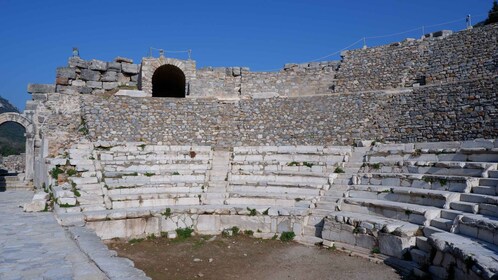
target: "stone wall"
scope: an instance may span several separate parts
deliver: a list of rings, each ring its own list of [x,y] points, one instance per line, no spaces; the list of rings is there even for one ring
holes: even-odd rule
[[[63,67],[57,68],[56,77],[56,92],[70,94],[94,94],[101,93],[121,87],[127,87],[136,88],[137,86],[140,69],[140,65],[131,63],[134,62],[130,59],[118,57],[112,62],[106,62],[98,60],[85,61],[79,57],[69,57],[68,67]]]
[[[9,172],[24,172],[25,170],[26,156],[24,153],[17,155],[12,155],[4,157],[0,157],[0,168]]]
[[[466,30],[442,37],[431,37],[418,40],[406,40],[402,42],[372,48],[352,50],[344,52],[337,78],[336,92],[343,92],[366,91],[407,87],[420,82],[424,76],[427,84],[450,82],[493,77],[497,72],[498,63],[497,48],[498,25],[495,24],[469,30]]]
[[[301,64],[286,64],[283,70],[276,72],[251,72],[243,73],[242,78],[242,95],[257,97],[260,95],[265,96],[277,95],[282,96],[296,96],[331,93],[334,92],[334,82],[335,74],[339,64],[337,61],[321,62],[317,62]]]
[[[249,72],[248,69],[239,67],[207,67],[196,71],[196,79],[191,82],[191,93],[192,97],[207,97],[211,96],[224,97],[238,97],[241,93],[241,86],[242,82],[241,75]]]
[[[220,146],[259,145],[311,145],[352,144],[355,139],[377,139],[382,141],[411,142],[464,140],[478,138],[494,138],[498,137],[497,122],[497,111],[498,99],[496,95],[497,79],[464,82],[456,84],[436,85],[395,92],[380,92],[325,95],[296,98],[244,99],[236,101],[226,102],[209,99],[177,99],[135,98],[115,96],[107,99],[87,95],[83,98],[82,111],[91,139],[95,140],[160,142],[173,145],[189,145],[194,144]]]

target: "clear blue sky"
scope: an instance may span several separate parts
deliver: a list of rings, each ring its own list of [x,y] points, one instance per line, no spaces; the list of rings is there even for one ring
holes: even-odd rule
[[[363,37],[390,34],[430,25],[461,19],[458,23],[426,28],[426,32],[444,29],[460,30],[465,27],[464,17],[468,14],[474,15],[474,23],[484,19],[492,4],[492,0],[377,0],[351,0],[347,1],[317,0],[285,1],[281,0],[219,1],[196,0],[154,1],[116,1],[98,0],[70,1],[66,0],[54,1],[0,0],[0,94],[22,110],[30,95],[26,93],[27,83],[54,83],[56,67],[65,66],[73,46],[78,47],[82,58],[87,59],[93,58],[110,61],[117,56],[131,57],[137,63],[147,54],[149,47],[177,50],[192,49],[192,58],[197,61],[197,67],[212,66],[248,66],[254,71],[279,69],[287,62],[304,62],[313,60],[342,49]],[[420,37],[423,32],[419,30],[387,38],[367,40],[367,45],[372,46],[400,40],[407,37]],[[340,57],[336,55],[327,59],[334,60]],[[360,43],[352,48],[362,47]],[[180,54],[177,58],[187,58]]]

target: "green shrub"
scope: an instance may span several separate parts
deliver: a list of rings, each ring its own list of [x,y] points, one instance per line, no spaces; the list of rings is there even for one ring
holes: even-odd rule
[[[345,172],[342,168],[338,166],[338,167],[335,168],[334,173],[345,173]]]
[[[282,232],[281,237],[280,235],[280,240],[284,242],[292,241],[294,239],[295,235],[295,233],[291,231],[287,232]]]
[[[237,226],[234,226],[230,229],[232,230],[233,236],[235,236],[239,234],[240,230]]]
[[[373,249],[372,247],[371,253],[376,254],[380,254],[380,248],[378,247],[374,247]]]
[[[249,230],[244,230],[244,234],[249,236],[253,236],[254,232],[255,231]]]
[[[164,212],[161,213],[161,215],[167,218],[171,216],[171,210],[170,208],[166,208]]]
[[[79,173],[74,169],[68,169],[66,172],[67,175],[70,176],[74,176]]]
[[[53,179],[57,180],[59,175],[60,174],[64,174],[64,171],[57,166],[53,168],[49,173]]]
[[[176,228],[177,238],[177,239],[181,239],[179,240],[190,238],[193,232],[193,229],[191,228],[178,228],[177,230]]]
[[[247,206],[247,211],[248,209],[249,213],[248,215],[251,216],[256,216],[257,214],[257,213],[256,209],[252,209],[248,207]]]

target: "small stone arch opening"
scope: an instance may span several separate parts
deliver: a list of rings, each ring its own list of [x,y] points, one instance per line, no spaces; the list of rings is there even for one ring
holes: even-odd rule
[[[0,124],[0,156],[18,155],[24,153],[25,153],[26,134],[26,130],[24,126],[19,123],[12,121],[7,121]]]
[[[152,97],[163,97],[184,98],[186,95],[186,80],[185,75],[181,69],[173,65],[167,64],[157,68],[152,77]]]

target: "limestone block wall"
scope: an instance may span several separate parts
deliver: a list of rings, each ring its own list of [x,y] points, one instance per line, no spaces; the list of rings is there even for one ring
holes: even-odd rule
[[[284,68],[278,72],[248,72],[243,74],[242,79],[242,95],[247,96],[256,96],[261,95],[266,96],[270,95],[291,96],[299,96],[317,94],[324,94],[334,92],[334,79],[339,63],[336,61],[330,61],[328,62],[317,62],[301,64],[286,64]]]
[[[98,60],[85,61],[79,57],[71,57],[68,62],[68,66],[57,68],[56,77],[56,92],[70,94],[91,94],[102,93],[106,91],[116,89],[120,87],[137,87],[140,65],[131,63],[134,62],[130,59],[118,57],[112,62],[106,62]]]
[[[215,96],[230,97],[240,97],[242,80],[241,75],[248,72],[247,68],[235,67],[209,67],[207,68],[199,69],[196,73],[196,78],[191,83],[190,88],[192,97],[211,97]]]
[[[344,52],[337,78],[336,92],[370,91],[375,90],[408,87],[420,82],[420,78],[425,76],[427,84],[460,81],[471,79],[490,78],[497,74],[497,56],[498,50],[497,46],[498,24],[467,30],[461,31],[445,37],[428,38],[421,40],[406,40],[402,42],[372,48],[352,50]]]
[[[89,137],[94,140],[160,142],[173,145],[200,145],[223,146],[258,145],[333,145],[352,144],[354,139],[373,139],[400,142],[455,141],[479,138],[496,138],[498,134],[496,117],[498,101],[496,94],[497,80],[491,79],[452,84],[438,85],[415,88],[407,91],[337,94],[289,98],[244,99],[233,102],[220,102],[209,99],[179,99],[135,98],[116,96],[107,99],[95,96],[83,96],[82,101],[82,113],[89,131]]]

